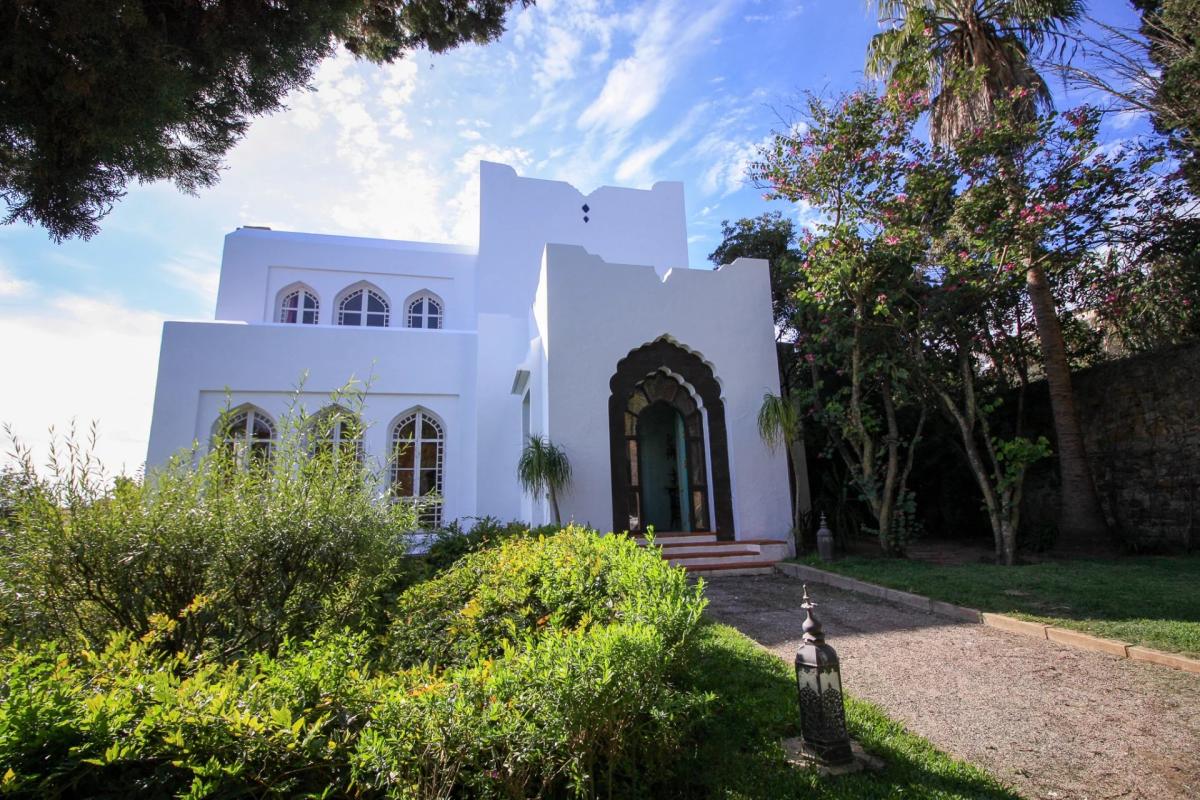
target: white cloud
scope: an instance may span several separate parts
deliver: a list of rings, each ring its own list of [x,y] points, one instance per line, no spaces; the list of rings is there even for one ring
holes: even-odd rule
[[[581,129],[595,129],[617,134],[625,134],[656,109],[670,84],[682,68],[729,12],[731,3],[727,0],[715,4],[697,16],[692,7],[683,8],[670,0],[662,0],[639,21],[640,30],[631,55],[619,61],[610,71],[598,96],[581,114],[577,123]],[[681,26],[681,20],[690,20]]]
[[[4,265],[0,263],[0,298],[15,298],[25,295],[32,287],[32,283],[18,278],[12,274],[10,270]]]
[[[746,186],[748,182],[747,171],[750,164],[758,155],[760,149],[770,142],[774,136],[770,135],[756,141],[736,136],[725,138],[715,131],[703,138],[695,148],[694,153],[698,159],[708,164],[700,179],[699,188],[706,195],[718,194],[724,197]]]
[[[656,161],[665,153],[677,144],[686,135],[695,131],[699,119],[709,108],[709,104],[703,103],[693,108],[685,118],[665,135],[656,140],[634,150],[618,165],[616,172],[617,179],[622,182],[641,185],[652,182],[655,178],[652,169]]]
[[[583,50],[583,42],[580,37],[560,27],[551,27],[546,34],[543,52],[534,71],[534,81],[543,90],[551,88],[556,84],[574,77],[575,73],[576,63]]]
[[[158,348],[164,314],[127,307],[119,301],[60,294],[47,305],[33,306],[0,316],[0,341],[21,343],[0,349],[0,373],[9,377],[0,404],[0,421],[11,423],[16,434],[33,448],[39,464],[45,457],[50,425],[62,431],[74,418],[81,429],[98,420],[100,436],[96,454],[110,470],[133,472],[140,468],[145,458],[157,366]]]
[[[192,251],[179,256],[163,265],[164,270],[171,278],[172,282],[189,293],[206,312],[215,307],[220,275],[218,260],[215,253]]]

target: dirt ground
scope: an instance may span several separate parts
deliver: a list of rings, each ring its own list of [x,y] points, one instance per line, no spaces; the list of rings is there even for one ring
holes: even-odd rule
[[[943,750],[981,766],[1026,797],[1053,800],[1200,798],[1200,675],[1071,648],[974,624],[957,622],[825,586],[811,586],[828,640],[839,652],[846,691],[874,703]],[[780,575],[707,579],[708,612],[717,620],[732,625],[791,664],[801,635],[801,581]]]

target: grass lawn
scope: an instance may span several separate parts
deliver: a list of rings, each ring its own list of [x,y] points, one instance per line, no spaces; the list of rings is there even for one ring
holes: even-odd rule
[[[1005,789],[981,769],[947,756],[923,739],[909,733],[870,704],[850,699],[847,706],[848,723],[853,737],[869,751],[884,758],[888,766],[881,772],[865,772],[834,778],[821,778],[814,772],[788,766],[779,740],[799,734],[793,673],[789,666],[728,626],[708,623],[701,629],[696,658],[691,661],[689,679],[694,686],[715,694],[715,711],[703,724],[695,751],[683,756],[679,797],[741,798],[766,800],[832,798],[959,798],[1016,800],[1017,795]]]
[[[916,561],[862,558],[848,558],[827,564],[811,557],[803,563],[875,583],[986,611],[1002,613],[1171,652],[1200,657],[1200,555],[1169,557],[1131,557],[1114,560],[1085,560],[1057,561],[1012,567],[978,564],[944,566]]]

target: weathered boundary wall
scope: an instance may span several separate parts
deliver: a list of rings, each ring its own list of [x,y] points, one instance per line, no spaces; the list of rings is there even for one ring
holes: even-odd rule
[[[1073,382],[1092,471],[1106,516],[1125,542],[1137,550],[1200,550],[1200,343],[1191,343],[1100,365],[1074,373]],[[1050,528],[1056,523],[1058,505],[1057,466],[1048,462],[1029,474],[1023,507],[1024,529]],[[1044,381],[1031,386],[1027,399],[1027,418],[1030,432],[1054,440],[1048,392]]]

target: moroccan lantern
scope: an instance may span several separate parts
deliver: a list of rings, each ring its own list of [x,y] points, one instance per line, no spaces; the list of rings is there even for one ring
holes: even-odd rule
[[[830,766],[852,763],[854,758],[846,726],[839,661],[835,650],[825,642],[821,625],[812,613],[816,605],[811,601],[805,585],[802,606],[807,615],[802,627],[803,633],[802,644],[796,653],[795,664],[802,737],[805,747],[822,762]]]

